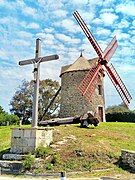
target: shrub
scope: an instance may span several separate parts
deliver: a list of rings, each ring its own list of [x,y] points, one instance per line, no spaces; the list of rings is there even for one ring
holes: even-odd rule
[[[49,163],[45,166],[46,171],[47,170],[52,170],[53,168],[53,164]]]
[[[60,162],[60,155],[58,154],[54,154],[51,161],[51,164],[55,165]]]
[[[35,158],[33,156],[29,155],[23,162],[23,169],[25,170],[29,170],[33,167],[35,160]]]
[[[6,113],[2,113],[1,115],[0,113],[0,126],[6,126],[8,121],[9,123],[9,125],[14,125],[19,124],[19,120],[20,121],[18,116],[11,114]]]
[[[116,112],[112,113],[107,113],[106,116],[106,121],[109,122],[135,122],[135,113],[133,112]]]
[[[48,145],[47,147],[46,147],[40,146],[36,148],[35,153],[34,151],[35,157],[39,158],[38,157],[44,158],[48,156],[49,155],[53,154],[53,153]]]

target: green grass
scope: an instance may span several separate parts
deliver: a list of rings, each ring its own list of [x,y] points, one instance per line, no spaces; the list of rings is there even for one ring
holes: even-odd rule
[[[99,127],[90,126],[87,128],[80,128],[79,125],[63,125],[54,127],[54,134],[52,146],[52,150],[55,154],[50,155],[38,163],[35,164],[35,169],[31,171],[34,173],[40,172],[41,173],[58,172],[65,171],[69,172],[74,171],[86,171],[91,170],[93,171],[98,169],[109,168],[114,168],[114,170],[107,172],[102,172],[87,174],[84,176],[97,176],[120,173],[122,174],[127,173],[116,166],[116,165],[119,160],[121,153],[121,149],[135,150],[135,145],[134,141],[135,137],[135,123],[122,123],[116,122],[114,123],[100,123]],[[4,151],[10,147],[11,129],[13,127],[0,127],[0,152]],[[52,158],[57,157],[55,164],[52,164]]]
[[[11,126],[6,126],[8,127],[4,126],[0,126],[0,143],[1,141],[0,146],[0,151],[2,151],[9,148],[10,146],[11,132]]]
[[[11,134],[11,129],[15,127],[20,127],[16,125],[17,126],[0,126],[0,154],[4,152],[9,151],[8,149],[10,148]],[[22,126],[25,127],[29,127],[27,126]]]
[[[119,160],[119,158],[121,154],[121,149],[134,150],[135,150],[135,142],[134,144],[135,133],[134,128],[135,130],[135,123],[121,123],[115,122],[117,123],[102,123],[97,127],[90,126],[89,128],[83,129],[85,128],[80,128],[79,125],[63,126],[56,127],[56,129],[54,132],[54,144],[57,145],[54,149],[61,158],[61,162],[58,167],[54,167],[54,170],[58,171],[62,168],[67,171],[82,171],[99,169],[106,168],[110,168],[112,167],[117,169],[117,166],[115,165]],[[66,144],[62,144],[58,145],[58,141],[63,141],[63,136],[67,141],[64,143]],[[68,138],[71,136],[71,135],[77,139]]]

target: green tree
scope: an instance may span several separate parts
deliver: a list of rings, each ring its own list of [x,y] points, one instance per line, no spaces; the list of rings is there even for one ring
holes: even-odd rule
[[[32,82],[28,82],[24,80],[22,81],[22,85],[18,87],[18,89],[15,93],[15,94],[12,99],[10,103],[11,109],[10,108],[11,113],[13,113],[19,117],[21,120],[22,118],[23,123],[27,122],[29,117],[31,117],[32,111],[32,102],[33,96],[32,98],[33,90],[33,84]]]
[[[23,80],[22,84],[15,93],[10,103],[11,107],[10,111],[22,119],[23,123],[26,123],[31,116],[32,116],[32,112],[33,98],[34,81],[28,82],[25,80]],[[60,86],[58,82],[50,79],[46,79],[39,82],[39,120],[40,120],[44,112],[44,111],[49,104],[55,94],[59,88]],[[60,95],[58,95],[54,103],[50,107],[47,112],[45,118],[49,118],[53,116],[58,114],[58,111],[60,103]]]
[[[5,114],[5,112],[2,107],[1,105],[0,107],[0,114]]]
[[[18,116],[17,116],[13,114],[9,114],[4,111],[1,105],[0,107],[0,126],[6,126],[7,124],[11,125],[15,124],[13,125],[18,124],[19,124],[19,120],[20,121]]]
[[[109,106],[106,110],[106,114],[111,113],[125,112],[130,112],[130,110],[125,104],[121,103],[122,104],[111,106]]]

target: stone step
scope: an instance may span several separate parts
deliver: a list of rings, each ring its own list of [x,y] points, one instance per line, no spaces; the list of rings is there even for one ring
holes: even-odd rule
[[[27,158],[28,156],[29,155],[16,154],[10,153],[6,153],[8,154],[3,154],[2,159],[5,160],[23,160]]]
[[[3,171],[3,169],[7,169],[11,171],[19,171],[22,167],[23,163],[20,161],[12,161],[0,160],[0,167]]]

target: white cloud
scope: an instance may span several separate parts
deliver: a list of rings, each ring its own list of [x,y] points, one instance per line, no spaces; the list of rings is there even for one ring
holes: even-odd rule
[[[20,31],[17,33],[20,38],[32,38],[33,36],[33,34],[29,32],[24,31]]]
[[[97,18],[93,19],[92,23],[97,24],[102,24],[103,23],[101,19]]]
[[[13,40],[11,44],[14,46],[14,45],[16,46],[20,45],[18,46],[24,46],[28,47],[32,44],[28,41],[27,41],[19,39],[15,39],[14,42]]]
[[[64,43],[68,43],[72,45],[72,44],[76,44],[80,43],[80,39],[72,38],[71,37],[64,34],[56,34],[56,37],[60,40],[66,42]]]
[[[100,35],[98,36],[102,35],[107,37],[108,36],[112,33],[111,32],[109,29],[105,29],[99,28],[97,30],[97,35]]]
[[[128,76],[134,77],[134,57],[135,52],[133,42],[135,45],[135,27],[134,12],[135,2],[126,0],[122,5],[122,0],[118,2],[115,0],[75,0],[71,1],[67,0],[40,0],[27,2],[26,0],[0,0],[1,12],[0,19],[1,47],[0,54],[1,58],[0,69],[0,93],[3,98],[1,102],[4,107],[7,107],[16,87],[18,87],[22,79],[33,80],[33,65],[21,67],[17,65],[20,60],[27,59],[35,57],[35,38],[38,37],[42,39],[42,55],[58,54],[60,56],[60,60],[48,63],[43,63],[41,66],[41,79],[50,77],[51,78],[59,80],[60,69],[62,65],[73,63],[80,55],[80,50],[84,49],[83,55],[87,59],[97,56],[93,48],[80,27],[72,15],[73,11],[78,10],[87,25],[93,33],[97,35],[99,44],[103,51],[113,34],[117,34],[118,44],[118,49],[116,54],[112,59],[116,66],[121,66],[120,72],[128,71],[127,81],[130,85]],[[109,99],[109,103],[114,103],[113,98]],[[121,62],[126,61],[124,67]],[[129,19],[126,15],[132,15]],[[104,35],[109,37],[104,39]],[[132,66],[130,61],[132,61],[133,65]],[[8,90],[10,85],[10,91]]]
[[[128,58],[128,59],[124,61],[127,61],[130,57],[132,53],[132,49],[130,48],[131,47],[125,46],[124,42],[123,45],[120,50],[120,47],[117,52],[117,54],[119,58],[119,60],[120,58],[122,62],[124,59],[122,58],[126,58],[124,57]]]
[[[42,33],[38,33],[37,32],[36,37],[43,38],[44,40],[45,36],[45,33],[40,32]]]
[[[36,9],[29,7],[24,7],[22,10],[24,14],[25,15],[29,15],[34,17],[38,14],[37,13]]]
[[[126,40],[124,39],[130,39],[130,35],[126,33],[121,33],[119,39],[124,40],[122,39]]]
[[[3,5],[4,8],[11,9],[12,7],[12,3],[7,2],[9,1],[4,0],[0,0],[0,6],[2,7]]]
[[[43,42],[45,45],[46,46],[50,47],[50,44],[52,49],[52,46],[56,44],[57,42],[54,35],[52,34],[48,34],[50,33],[46,34],[42,34],[42,37],[44,37],[44,41]]]
[[[120,40],[125,40],[130,38],[130,34],[126,33],[123,33],[122,30],[118,29],[119,30],[116,30],[113,32],[114,36],[115,34],[117,38],[120,42]]]
[[[100,17],[102,21],[103,21],[105,25],[112,25],[118,18],[119,17],[115,14],[111,13],[102,13],[104,14],[100,14]]]
[[[103,0],[103,4],[106,8],[107,5],[107,7],[115,3],[115,0],[105,0],[104,2]]]
[[[54,25],[60,28],[61,27],[68,31],[69,32],[73,33],[80,32],[80,29],[77,23],[76,25],[75,22],[70,19],[65,19],[61,21],[59,21],[54,23]]]
[[[47,33],[51,33],[54,32],[54,29],[52,28],[46,28],[43,30]]]
[[[129,30],[129,33],[133,35],[135,34],[135,30]]]
[[[131,16],[135,16],[135,2],[131,1],[125,1],[122,5],[122,3],[116,6],[116,12],[125,14]]]
[[[86,23],[90,23],[93,19],[95,15],[95,13],[94,12],[90,12],[80,11],[80,14],[85,22]]]
[[[31,29],[39,29],[40,25],[39,27],[39,24],[33,22],[28,24],[27,24],[26,28]]]
[[[129,27],[130,23],[130,22],[125,19],[122,19],[118,24],[117,22],[116,27],[122,29],[120,28],[125,28]]]
[[[0,48],[0,59],[6,59],[4,60],[8,59],[8,56],[6,51],[2,48],[1,50]]]
[[[54,15],[56,16],[54,17],[61,18],[65,18],[66,17],[68,12],[64,10],[56,10],[51,13]]]
[[[53,34],[45,34],[45,39],[48,41],[54,41],[55,39]]]
[[[135,36],[134,36],[130,38],[130,41],[135,44]]]
[[[72,3],[77,5],[80,4],[86,4],[90,1],[86,0],[82,0],[84,1],[80,0],[72,0]]]
[[[62,1],[63,0],[56,0],[58,1],[51,0],[47,1],[49,0],[38,0],[38,3],[40,7],[45,8],[43,9],[47,12],[58,9],[62,8],[64,5]]]
[[[99,6],[103,4],[103,0],[89,0],[89,7],[92,8],[94,7],[92,6]]]
[[[133,26],[135,26],[135,20],[133,20],[132,23]]]
[[[105,8],[101,9],[100,13],[114,13],[114,9],[112,8]],[[105,0],[104,2],[106,2]],[[112,0],[110,0],[110,1],[111,1]]]
[[[0,17],[0,22],[3,24],[7,24],[7,25],[11,24],[15,24],[14,25],[18,23],[18,22],[17,18],[9,16],[1,18]]]

